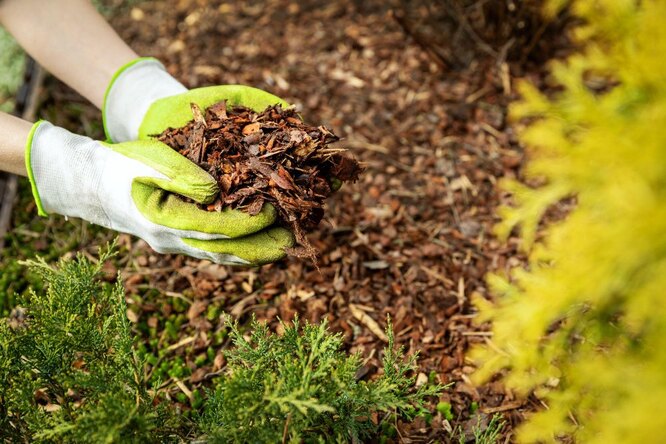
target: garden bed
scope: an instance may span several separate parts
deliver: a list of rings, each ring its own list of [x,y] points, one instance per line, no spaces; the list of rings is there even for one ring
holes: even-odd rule
[[[538,80],[543,76],[540,67],[524,64],[517,68],[495,57],[481,57],[459,71],[445,69],[391,17],[385,2],[322,1],[198,2],[185,0],[176,2],[145,2],[117,13],[110,22],[138,53],[161,59],[169,71],[189,87],[236,83],[260,87],[296,105],[307,123],[326,124],[367,168],[357,184],[347,184],[329,200],[324,220],[309,239],[320,253],[317,264],[294,257],[256,269],[231,268],[180,256],[155,254],[141,239],[120,235],[121,257],[106,269],[110,281],[120,270],[128,296],[129,316],[139,339],[141,352],[150,357],[146,378],[161,378],[162,385],[187,411],[187,395],[225,368],[220,350],[230,344],[220,315],[225,311],[245,324],[252,314],[279,330],[277,319],[290,320],[296,315],[315,323],[327,318],[333,331],[342,332],[348,350],[369,356],[358,378],[372,378],[378,371],[387,315],[393,320],[397,343],[405,346],[408,353],[420,353],[417,385],[430,382],[453,383],[439,401],[451,404],[451,416],[433,408],[433,416],[397,426],[403,442],[447,440],[455,427],[470,437],[474,428],[483,427],[499,411],[507,422],[502,431],[504,437],[538,404],[536,400],[521,401],[497,382],[474,388],[469,378],[475,367],[464,355],[471,345],[491,341],[487,327],[474,326],[473,297],[490,298],[484,276],[490,271],[504,271],[523,263],[514,238],[504,245],[492,236],[496,208],[504,201],[497,184],[501,178],[517,176],[524,157],[512,127],[507,124],[507,104],[516,97],[512,72]],[[101,138],[97,112],[58,82],[50,81],[41,116],[78,132]],[[25,227],[34,225],[22,215],[15,244],[24,239],[41,250],[69,225],[58,217],[43,234]],[[66,245],[88,251],[111,235],[81,227],[81,235]],[[20,212],[32,210],[24,189]]]

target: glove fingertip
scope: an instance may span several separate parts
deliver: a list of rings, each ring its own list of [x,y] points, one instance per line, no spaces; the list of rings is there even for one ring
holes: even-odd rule
[[[201,204],[208,204],[212,203],[216,200],[219,190],[217,183],[213,180],[199,183],[191,183],[188,185],[189,191],[188,193],[190,198]]]
[[[231,239],[209,240],[200,240],[189,238],[182,238],[184,244],[197,250],[193,255],[198,257],[205,256],[219,263],[256,266],[274,262],[284,258],[287,254],[286,249],[294,245],[295,239],[290,231],[281,227],[276,227],[241,238]],[[238,258],[233,260],[230,258]]]
[[[293,233],[289,230],[285,228],[280,227],[276,227],[266,231],[266,235],[272,239],[276,246],[280,246],[280,248],[292,248],[295,244],[295,237]]]

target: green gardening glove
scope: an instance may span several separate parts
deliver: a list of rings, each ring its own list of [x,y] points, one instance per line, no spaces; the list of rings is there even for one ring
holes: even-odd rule
[[[152,248],[161,253],[178,253],[226,264],[256,265],[274,261],[285,256],[284,248],[293,244],[293,237],[287,229],[270,226],[275,222],[276,210],[268,205],[255,217],[238,211],[209,212],[183,200],[181,196],[199,203],[210,203],[218,192],[217,182],[210,175],[163,143],[149,140],[108,144],[77,135],[43,121],[34,125],[27,142],[26,164],[36,202],[41,216],[51,212],[80,218],[121,232],[133,234],[145,240]]]
[[[157,60],[148,58],[138,60],[122,68],[116,75],[108,88],[103,109],[104,124],[108,139],[113,142],[140,140],[133,143],[154,143],[151,136],[157,134],[170,127],[182,127],[192,119],[191,103],[196,103],[202,110],[225,99],[230,106],[242,105],[262,112],[268,105],[280,104],[287,106],[286,102],[264,91],[254,88],[236,85],[217,86],[188,90],[167,73]],[[232,236],[228,238],[189,237],[183,241],[187,246],[212,255],[229,255],[236,245],[243,249],[238,257],[246,263],[254,264],[270,262],[285,256],[285,249],[292,246],[294,241],[290,232],[283,228],[268,228],[275,220],[276,212],[273,206],[266,204],[259,215],[252,217],[238,210],[226,210],[222,212],[212,212],[198,219],[197,231],[208,232],[214,229],[208,225],[212,217],[239,236],[253,234],[248,238]],[[188,206],[182,200],[166,191],[173,191],[162,186],[162,199],[171,206],[175,219],[186,217],[180,213]],[[164,145],[165,150],[159,152],[159,157],[179,158],[193,165],[184,157]],[[212,200],[218,191],[217,184],[213,182],[202,202]],[[186,182],[186,178],[181,178],[179,182]],[[239,262],[235,259],[226,262]],[[172,152],[167,155],[166,149]]]
[[[262,113],[268,106],[279,104],[285,107],[290,106],[287,102],[265,91],[251,87],[239,85],[222,85],[198,88],[184,92],[180,94],[163,98],[156,101],[149,107],[139,128],[138,139],[149,139],[151,135],[159,134],[168,128],[177,128],[183,126],[193,119],[191,103],[195,103],[203,112],[209,107],[225,99],[229,107],[238,106],[243,106]]]

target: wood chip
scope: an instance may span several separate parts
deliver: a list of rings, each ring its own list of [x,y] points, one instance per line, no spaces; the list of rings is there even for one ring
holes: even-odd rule
[[[354,304],[349,303],[349,308],[353,316],[360,322],[364,325],[374,334],[380,339],[385,342],[388,342],[388,338],[383,330],[375,320],[368,315],[361,309]]]
[[[208,301],[204,300],[197,300],[188,308],[187,316],[190,321],[194,319],[204,312],[208,305]]]

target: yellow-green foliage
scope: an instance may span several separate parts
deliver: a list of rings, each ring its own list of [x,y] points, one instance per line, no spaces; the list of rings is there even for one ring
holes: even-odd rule
[[[521,227],[524,245],[530,252],[529,267],[512,271],[509,279],[493,276],[489,280],[499,298],[496,306],[481,306],[481,318],[492,319],[495,349],[475,350],[481,367],[477,375],[478,382],[506,367],[505,383],[523,393],[535,389],[550,407],[532,417],[518,432],[523,442],[552,441],[557,435],[574,433],[579,442],[658,443],[666,429],[666,416],[663,405],[666,399],[666,2],[662,0],[576,0],[572,10],[584,20],[574,35],[585,44],[582,52],[552,66],[552,76],[563,88],[553,97],[546,97],[529,84],[522,84],[522,100],[511,109],[515,118],[537,117],[521,136],[531,153],[526,175],[542,179],[545,185],[534,189],[512,181],[504,187],[514,193],[515,207],[503,209],[498,233],[504,237],[516,226]],[[545,210],[566,196],[576,196],[576,207],[564,221],[549,226],[543,239],[535,240],[536,228]]]

